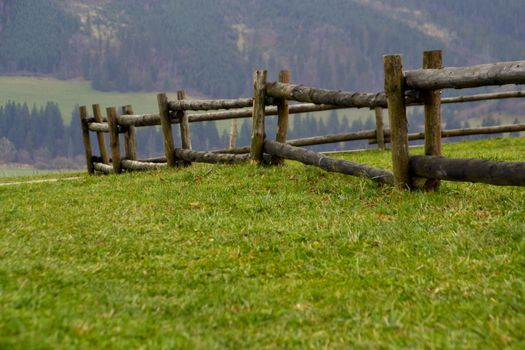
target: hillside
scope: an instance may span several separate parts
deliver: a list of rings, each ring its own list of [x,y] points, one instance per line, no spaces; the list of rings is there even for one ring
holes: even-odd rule
[[[397,192],[388,187],[380,188],[366,181],[288,162],[283,168],[197,165],[182,169],[148,173],[90,177],[83,175],[78,181],[0,187],[0,349],[131,349],[193,348],[198,349],[242,348],[257,349],[425,348],[434,349],[520,349],[524,347],[525,299],[525,239],[525,198],[523,189],[447,182],[438,193]],[[443,152],[448,156],[521,161],[525,150],[524,139],[503,139],[446,145]],[[385,168],[390,164],[390,153],[375,151],[344,156],[351,160]]]
[[[398,52],[405,54],[407,66],[418,67],[422,50],[440,48],[444,50],[446,65],[459,65],[500,60],[524,59],[525,43],[523,39],[525,10],[520,0],[411,1],[385,0],[323,0],[257,1],[223,0],[218,1],[192,0],[174,1],[132,0],[127,1],[61,0],[30,1],[26,0],[1,0],[0,5],[0,74],[42,74],[65,78],[82,77],[88,80],[99,90],[137,91],[142,90],[173,90],[183,87],[195,93],[213,96],[236,97],[249,92],[252,71],[256,67],[266,67],[273,73],[284,67],[292,69],[294,79],[306,84],[345,89],[376,90],[382,87],[382,54]]]

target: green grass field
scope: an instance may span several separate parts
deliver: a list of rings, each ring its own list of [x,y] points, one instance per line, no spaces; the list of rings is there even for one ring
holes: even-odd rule
[[[43,170],[31,168],[4,168],[0,167],[0,179],[4,178],[5,179],[10,178],[34,176],[42,175],[46,175],[53,176],[66,173],[70,173],[74,171],[66,170]]]
[[[123,105],[132,104],[136,113],[151,113],[156,111],[157,107],[156,93],[132,93],[102,92],[93,90],[88,81],[80,80],[60,80],[49,78],[19,77],[0,77],[0,105],[4,105],[7,101],[12,100],[22,103],[25,102],[31,107],[34,103],[38,106],[43,106],[48,101],[53,101],[59,104],[63,117],[68,124],[71,117],[71,112],[76,104],[90,106],[96,103],[100,104],[102,108],[114,106],[118,108]]]
[[[353,348],[392,349],[525,349],[525,189],[446,182],[438,193],[403,193],[359,179],[326,172],[292,162],[280,168],[259,168],[250,165],[230,166],[196,165],[184,169],[110,176],[83,177],[78,181],[0,187],[0,349],[178,349],[263,348],[330,349]],[[524,160],[525,139],[497,139],[480,142],[446,144],[443,151],[447,156],[507,160]],[[343,157],[388,169],[389,152],[372,151]]]

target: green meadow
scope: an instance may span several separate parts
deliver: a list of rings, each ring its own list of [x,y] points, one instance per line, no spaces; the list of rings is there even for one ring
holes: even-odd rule
[[[60,80],[49,78],[19,77],[0,77],[0,105],[4,105],[7,101],[12,100],[23,103],[24,101],[31,107],[34,103],[38,106],[42,106],[49,101],[53,101],[59,104],[64,120],[68,125],[71,118],[71,113],[76,104],[90,106],[96,103],[100,104],[102,108],[114,106],[118,108],[123,105],[132,104],[137,113],[148,113],[155,112],[157,108],[156,92],[146,93],[132,93],[104,92],[93,90],[90,85],[90,81],[80,80]]]
[[[289,161],[284,167],[226,166],[195,164],[187,168],[141,173],[90,177],[82,173],[79,180],[0,187],[0,349],[278,349],[282,348],[305,349],[524,349],[525,345],[525,189],[445,181],[438,193],[400,192],[360,179],[323,171]],[[523,161],[525,139],[494,139],[443,145],[445,156]],[[390,165],[390,152],[371,151],[337,156],[387,169]]]

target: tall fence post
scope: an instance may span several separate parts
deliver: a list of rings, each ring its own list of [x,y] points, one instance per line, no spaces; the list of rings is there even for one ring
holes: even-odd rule
[[[441,91],[437,90],[421,90],[421,96],[424,102],[425,118],[425,155],[430,156],[441,156]],[[423,69],[443,69],[442,53],[439,49],[435,51],[427,51],[423,53]],[[435,179],[427,179],[424,183],[424,190],[437,190],[440,185],[440,181]]]
[[[87,110],[85,106],[81,106],[79,109],[80,125],[81,123],[83,141],[84,145],[85,153],[86,160],[87,170],[90,175],[94,175],[94,166],[93,161],[92,150],[89,133],[89,130],[87,122]]]
[[[182,149],[192,150],[191,138],[188,115],[186,111],[178,111],[176,116],[179,121],[180,125],[181,145]],[[177,92],[177,100],[186,100],[186,92],[181,90]],[[185,161],[182,163],[186,166],[191,165],[191,161]]]
[[[263,161],[263,153],[265,133],[265,104],[266,92],[267,70],[256,70],[254,76],[254,90],[253,105],[252,124],[251,147],[251,158],[252,162],[260,165]]]
[[[379,150],[385,150],[385,146],[384,127],[384,121],[383,108],[381,107],[377,107],[375,108],[376,128],[376,138]]]
[[[287,137],[287,133],[289,121],[289,105],[288,100],[280,97],[277,101],[278,118],[277,129],[276,141],[282,143],[286,143]],[[287,70],[282,70],[279,74],[279,82],[284,83],[290,83],[290,72]],[[276,156],[272,156],[271,163],[275,165],[284,165],[284,159],[280,157]]]
[[[122,172],[122,168],[120,152],[119,133],[118,123],[117,118],[117,112],[115,107],[110,107],[106,109],[106,111],[108,120],[110,141],[110,146],[112,154],[112,161],[113,169],[115,174],[119,174]]]
[[[137,158],[136,134],[136,130],[135,126],[127,126],[124,131],[125,147],[125,155],[128,160],[136,160]],[[131,105],[127,105],[122,107],[122,115],[134,115],[133,109]]]
[[[406,114],[404,79],[402,57],[401,55],[385,55],[384,60],[385,84],[385,91],[387,95],[391,135],[392,155],[394,178],[394,184],[397,189],[405,190],[410,188],[409,161],[408,136],[408,126]]]
[[[159,110],[160,119],[162,128],[163,141],[166,159],[168,167],[175,167],[176,165],[175,149],[173,136],[169,106],[168,99],[165,93],[162,93],[157,95]]]
[[[102,161],[105,164],[109,164],[109,158],[106,146],[105,137],[103,132],[97,132],[97,138]],[[93,114],[96,123],[101,123],[104,121],[102,115],[100,107],[98,104],[94,104],[93,106],[92,104]]]

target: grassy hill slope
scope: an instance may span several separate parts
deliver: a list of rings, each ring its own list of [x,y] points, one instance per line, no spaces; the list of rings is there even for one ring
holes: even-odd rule
[[[438,193],[400,193],[354,178],[333,174],[289,162],[284,168],[196,165],[186,169],[116,176],[84,177],[81,181],[0,187],[0,348],[113,348],[301,348],[523,348],[525,316],[525,193],[523,188],[505,188],[471,184],[445,183]],[[449,156],[523,161],[525,139],[498,139],[486,141],[445,145],[444,153]],[[388,168],[390,153],[375,151],[344,156],[349,159]]]

